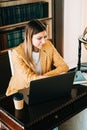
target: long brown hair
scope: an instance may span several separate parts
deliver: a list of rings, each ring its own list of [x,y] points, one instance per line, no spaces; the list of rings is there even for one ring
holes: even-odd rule
[[[28,23],[25,28],[25,37],[24,44],[24,48],[26,59],[32,70],[35,71],[35,64],[32,57],[32,39],[33,35],[41,32],[45,30],[46,30],[46,28],[45,24],[42,23],[38,20],[32,20],[29,22]]]

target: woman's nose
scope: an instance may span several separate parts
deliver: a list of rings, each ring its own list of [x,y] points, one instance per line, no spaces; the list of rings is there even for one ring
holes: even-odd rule
[[[42,43],[45,44],[46,40],[45,38],[42,38]]]

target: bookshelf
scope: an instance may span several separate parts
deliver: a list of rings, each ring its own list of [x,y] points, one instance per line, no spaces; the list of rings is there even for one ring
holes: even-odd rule
[[[10,48],[14,48],[12,47],[19,45],[23,40],[23,36],[24,28],[27,22],[32,19],[36,19],[34,18],[41,20],[41,21],[46,23],[47,25],[48,38],[50,39],[54,38],[52,36],[52,25],[53,21],[52,16],[52,0],[24,0],[11,0],[13,1],[7,0],[1,0],[0,3],[0,15],[1,19],[0,24],[0,52],[6,51]]]

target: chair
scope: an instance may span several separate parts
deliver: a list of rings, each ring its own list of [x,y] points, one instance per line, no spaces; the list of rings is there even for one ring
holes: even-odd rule
[[[11,71],[9,59],[8,52],[7,50],[6,52],[0,53],[0,97],[1,99],[4,95],[5,97],[5,93],[9,83],[11,75]]]
[[[24,97],[25,102],[28,104],[28,96],[26,95],[29,95],[29,88],[25,88],[27,89],[23,89],[19,90],[19,93],[22,93]],[[10,61],[11,73],[12,77],[14,74],[14,69],[12,61],[12,53],[11,55],[12,51],[13,50],[8,50],[9,60]]]
[[[9,59],[10,63],[11,70],[11,74],[14,75],[14,70],[12,60],[12,56],[11,51],[13,50],[8,50]]]

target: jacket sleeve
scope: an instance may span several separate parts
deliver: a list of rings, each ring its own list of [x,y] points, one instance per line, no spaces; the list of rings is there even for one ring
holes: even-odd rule
[[[46,75],[51,76],[61,74],[66,72],[70,69],[69,68],[67,64],[59,53],[56,49],[53,44],[50,43],[50,48],[52,49],[50,49],[52,52],[51,56],[52,54],[52,62],[54,63],[52,63],[55,67],[55,69],[51,70],[43,75]]]

